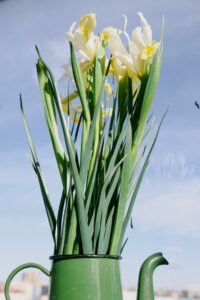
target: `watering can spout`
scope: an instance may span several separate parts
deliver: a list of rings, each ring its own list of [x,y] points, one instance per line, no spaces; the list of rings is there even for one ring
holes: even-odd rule
[[[154,300],[153,278],[153,273],[156,268],[161,265],[167,265],[168,261],[163,257],[162,253],[155,253],[147,258],[142,265],[141,269],[140,269],[138,285],[137,296],[137,300]]]

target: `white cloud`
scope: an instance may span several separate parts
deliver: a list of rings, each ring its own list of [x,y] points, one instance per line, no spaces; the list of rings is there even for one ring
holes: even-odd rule
[[[149,193],[145,191],[144,199],[139,201],[140,203],[134,213],[135,219],[140,230],[144,231],[148,231],[153,229],[160,230],[164,233],[172,235],[176,235],[199,238],[200,236],[200,220],[199,216],[200,210],[200,203],[199,199],[200,191],[200,178],[193,178],[178,183],[176,182],[167,187],[162,183],[159,194],[155,184],[154,188],[154,192]]]
[[[172,179],[177,178],[175,179],[180,179],[188,177],[194,176],[196,170],[194,165],[189,163],[186,156],[184,152],[171,152],[167,151],[165,154],[164,150],[160,156],[156,155],[152,157],[149,170],[156,176],[161,176],[165,178]]]

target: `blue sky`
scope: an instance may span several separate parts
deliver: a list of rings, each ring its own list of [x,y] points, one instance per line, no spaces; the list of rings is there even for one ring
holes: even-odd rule
[[[194,100],[200,101],[200,37],[200,2],[196,0],[137,0],[133,1],[105,0],[70,1],[36,0],[0,0],[0,146],[0,235],[1,239],[0,256],[0,279],[4,279],[10,270],[18,264],[28,261],[35,261],[49,267],[48,257],[51,253],[52,245],[51,238],[37,182],[29,161],[29,151],[20,115],[18,96],[21,91],[23,95],[24,104],[49,190],[56,207],[59,188],[57,172],[43,115],[35,69],[37,56],[34,47],[36,43],[46,60],[58,78],[62,73],[60,66],[68,61],[68,47],[65,37],[66,32],[73,21],[79,19],[81,15],[90,12],[96,12],[98,20],[98,29],[111,25],[119,27],[123,25],[123,13],[128,16],[130,30],[138,23],[136,11],[143,11],[152,26],[155,39],[159,35],[162,16],[165,15],[164,55],[161,78],[154,105],[154,110],[158,120],[169,105],[169,111],[159,137],[152,159],[133,212],[134,229],[127,232],[129,239],[122,263],[123,282],[125,286],[136,286],[139,267],[144,259],[153,252],[162,251],[171,264],[167,267],[160,268],[155,275],[156,286],[162,288],[175,288],[200,287],[200,265],[199,261],[200,241],[200,157],[199,153],[200,141],[200,112],[194,107]]]

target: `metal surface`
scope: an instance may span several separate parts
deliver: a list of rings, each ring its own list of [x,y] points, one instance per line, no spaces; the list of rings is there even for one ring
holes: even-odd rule
[[[6,281],[5,287],[4,291],[6,300],[11,300],[10,296],[9,295],[9,290],[12,279],[22,270],[29,268],[35,268],[43,272],[45,275],[50,276],[50,272],[46,269],[40,265],[39,264],[31,263],[27,263],[20,266],[19,266],[12,271],[8,277]]]
[[[142,265],[140,271],[139,276],[138,287],[137,292],[138,290],[137,296],[137,300],[154,300],[154,296],[153,279],[153,273],[156,268],[161,265],[167,265],[168,261],[162,256],[162,253],[155,253],[147,258]]]
[[[101,255],[97,254],[99,255],[91,254],[92,255],[88,254],[74,254],[70,255],[56,255],[50,256],[50,260],[55,260],[72,259],[89,258],[101,258],[112,259],[121,260],[122,258],[121,256],[113,255]]]
[[[50,296],[50,300],[90,300],[123,300],[122,294],[120,274],[119,265],[119,261],[116,259],[100,258],[96,257],[88,258],[84,258],[68,259],[58,260],[54,260],[52,267],[51,287]]]
[[[20,266],[13,270],[6,281],[5,290],[5,294],[6,300],[10,300],[9,291],[10,284],[15,275],[22,270],[28,268],[36,268],[40,270],[51,278],[50,285],[50,291],[49,300],[123,300],[121,284],[119,260],[121,258],[116,256],[92,255],[60,255],[60,256],[51,256],[52,264],[52,270],[50,272],[40,265],[32,263],[28,263]],[[156,253],[146,259],[141,268],[139,276],[138,291],[137,300],[154,300],[153,279],[153,272],[159,265],[168,264],[167,260],[163,257],[161,253]]]

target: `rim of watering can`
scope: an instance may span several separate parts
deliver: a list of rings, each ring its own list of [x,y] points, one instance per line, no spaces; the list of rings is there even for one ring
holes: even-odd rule
[[[78,259],[82,258],[80,259],[89,258],[96,258],[96,259],[100,258],[113,259],[117,260],[121,260],[122,258],[121,256],[113,255],[104,255],[88,254],[73,254],[71,255],[53,255],[48,258],[51,260],[55,260],[72,259]]]

